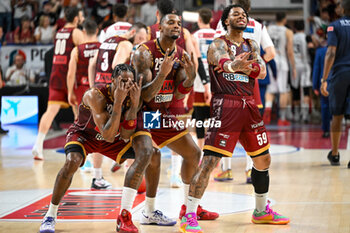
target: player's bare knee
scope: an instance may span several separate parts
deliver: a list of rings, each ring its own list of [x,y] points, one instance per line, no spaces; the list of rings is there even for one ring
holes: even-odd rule
[[[140,146],[137,151],[137,154],[135,156],[135,163],[136,161],[139,166],[145,166],[145,167],[149,164],[150,164],[151,159],[153,154],[153,147],[147,146]]]
[[[159,149],[155,148],[153,148],[153,153],[152,158],[150,164],[153,167],[160,167],[161,161],[161,153]]]
[[[255,158],[253,158],[254,167],[259,170],[265,170],[269,168],[271,161],[271,157],[269,153],[262,155]]]
[[[198,165],[201,155],[201,151],[199,147],[194,147],[193,150],[189,151],[190,152],[182,155],[182,156],[185,162],[189,163],[193,163],[197,165],[196,166]]]
[[[67,173],[71,174],[71,175],[75,173],[83,161],[83,157],[80,153],[74,152],[67,154],[66,161],[64,167],[65,169],[63,170]]]

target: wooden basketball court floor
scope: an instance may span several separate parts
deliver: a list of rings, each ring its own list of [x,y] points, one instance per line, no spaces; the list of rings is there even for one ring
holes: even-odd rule
[[[271,126],[269,136],[271,140],[272,164],[270,170],[270,187],[269,196],[272,200],[274,210],[291,218],[291,223],[285,226],[257,225],[252,224],[250,220],[254,206],[253,189],[252,185],[245,184],[245,158],[242,151],[238,151],[232,160],[232,166],[234,177],[234,181],[218,183],[211,178],[207,190],[210,195],[205,196],[202,201],[202,205],[206,208],[221,212],[221,217],[214,221],[204,221],[200,222],[205,233],[219,233],[223,232],[238,233],[258,232],[265,233],[295,232],[310,233],[343,233],[350,232],[350,170],[346,166],[350,158],[347,129],[344,128],[341,144],[341,167],[331,167],[326,158],[330,145],[330,139],[321,139],[321,130],[314,126],[292,127],[280,128]],[[52,190],[55,178],[64,161],[64,154],[56,152],[55,148],[63,147],[64,137],[62,132],[49,133],[48,139],[45,143],[45,162],[33,161],[30,148],[34,142],[38,127],[20,126],[5,126],[11,133],[0,137],[1,146],[0,163],[0,232],[21,232],[25,233],[38,232],[41,217],[34,219],[26,218],[4,219],[5,216],[27,206],[43,197],[48,195]],[[180,209],[182,192],[178,189],[170,189],[168,171],[171,159],[168,151],[163,152],[162,169],[157,207],[170,216],[175,218]],[[116,220],[96,220],[92,218],[85,220],[58,220],[56,227],[56,233],[80,232],[89,233],[115,232]],[[103,172],[104,178],[112,183],[113,188],[122,188],[124,172],[122,169],[115,173],[109,172],[111,160],[104,159]],[[89,190],[92,175],[88,173],[77,172],[71,186],[72,190],[78,189]],[[141,233],[157,233],[178,232],[179,222],[173,227],[143,226],[134,220]],[[45,206],[50,202],[44,201]],[[142,202],[138,207],[142,208]]]

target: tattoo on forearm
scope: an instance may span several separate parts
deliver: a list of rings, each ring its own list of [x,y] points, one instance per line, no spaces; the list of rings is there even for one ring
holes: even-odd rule
[[[258,44],[253,40],[250,40],[250,42],[252,49],[252,53],[253,59],[256,59],[258,64],[261,66],[266,66],[265,62],[261,56],[260,53],[260,48]]]

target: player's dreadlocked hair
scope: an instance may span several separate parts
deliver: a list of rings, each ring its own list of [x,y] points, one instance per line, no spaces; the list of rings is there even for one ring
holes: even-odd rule
[[[248,19],[248,14],[247,12],[241,5],[237,4],[232,4],[234,5],[230,5],[225,8],[222,14],[221,21],[222,25],[226,32],[227,30],[227,25],[225,23],[226,19],[227,19],[230,12],[232,8],[239,7],[243,9]]]
[[[135,80],[136,74],[134,68],[132,66],[125,64],[117,64],[112,73],[112,78],[114,79],[118,77],[123,72],[132,72]]]

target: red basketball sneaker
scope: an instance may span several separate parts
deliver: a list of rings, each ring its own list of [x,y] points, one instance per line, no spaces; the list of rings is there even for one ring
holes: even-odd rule
[[[211,212],[204,209],[203,209],[201,205],[199,205],[197,209],[197,219],[200,220],[214,220],[218,218],[219,216],[219,214],[215,212]],[[179,219],[183,219],[182,218],[186,213],[186,207],[187,206],[183,205],[181,207],[180,216],[179,214]]]
[[[121,213],[119,215],[117,219],[117,232],[124,233],[138,233],[138,230],[132,221],[132,216],[130,212],[124,209],[123,209]]]

